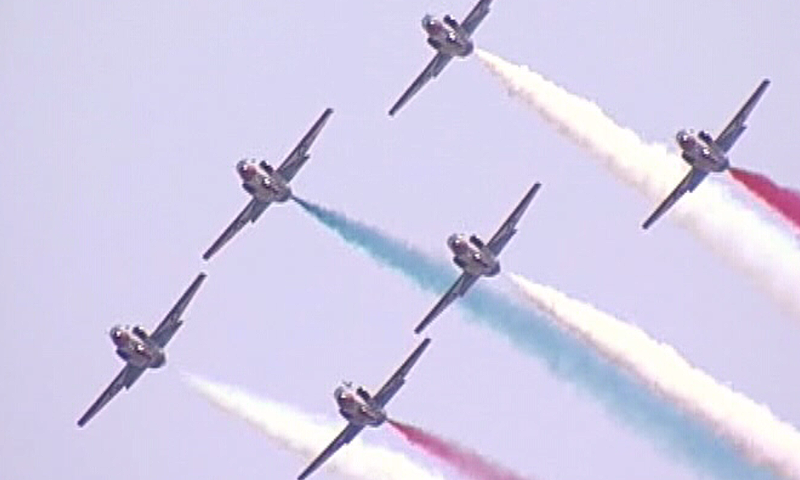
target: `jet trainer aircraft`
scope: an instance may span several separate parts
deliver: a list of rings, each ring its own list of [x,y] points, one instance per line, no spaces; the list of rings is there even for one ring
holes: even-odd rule
[[[236,169],[242,181],[242,187],[253,197],[242,211],[220,236],[203,255],[203,260],[208,260],[249,222],[254,223],[272,202],[286,202],[292,195],[289,183],[309,158],[308,150],[322,129],[333,110],[328,107],[280,166],[276,170],[264,160],[257,164],[255,160],[242,160],[237,163]]]
[[[438,52],[435,56],[389,111],[389,115],[393,116],[405,103],[431,79],[437,77],[454,56],[465,57],[471,54],[474,49],[474,44],[470,37],[481,22],[489,12],[491,0],[480,0],[461,23],[449,15],[445,15],[441,22],[427,13],[422,20],[422,26],[428,36],[427,43]]]
[[[682,158],[692,167],[681,182],[644,222],[642,228],[647,229],[682,197],[685,193],[694,191],[710,172],[723,172],[729,168],[730,162],[727,153],[746,128],[745,121],[770,83],[769,79],[764,79],[733,119],[715,139],[707,132],[702,130],[696,134],[690,130],[680,130],[676,135],[676,139],[681,151]]]
[[[166,363],[164,348],[182,324],[181,316],[206,277],[206,273],[200,273],[153,332],[149,333],[142,327],[138,325],[133,327],[114,326],[110,332],[110,337],[116,348],[116,352],[127,364],[100,396],[77,422],[78,426],[82,427],[123,388],[129,389],[144,371],[149,368],[160,368]]]
[[[334,398],[339,408],[339,412],[349,423],[342,431],[304,471],[299,475],[298,480],[303,480],[318,468],[339,449],[347,444],[361,432],[365,426],[377,427],[383,424],[388,417],[384,407],[405,383],[405,378],[429,344],[431,339],[426,338],[411,354],[400,367],[386,382],[375,395],[370,395],[367,390],[360,386],[354,389],[351,382],[345,382],[334,390]]]
[[[474,234],[467,239],[465,234],[452,234],[447,241],[448,246],[454,255],[453,260],[463,272],[453,285],[419,324],[414,331],[418,334],[457,298],[463,296],[479,277],[484,276],[490,277],[495,276],[500,272],[500,266],[498,258],[500,252],[517,231],[516,226],[541,185],[538,181],[529,190],[518,205],[489,241],[485,243]]]

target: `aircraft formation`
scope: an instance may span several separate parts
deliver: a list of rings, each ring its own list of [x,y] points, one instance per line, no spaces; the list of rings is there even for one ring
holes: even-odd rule
[[[117,355],[125,361],[124,367],[76,423],[82,428],[124,388],[129,389],[146,370],[162,368],[166,363],[165,347],[183,324],[182,315],[208,275],[201,271],[153,331],[149,332],[142,326],[113,326],[109,333]],[[235,167],[243,188],[250,196],[247,205],[201,256],[207,262],[239,233],[247,223],[255,223],[272,203],[284,203],[293,198],[290,183],[310,158],[310,148],[333,113],[333,109],[327,107],[281,164],[275,167],[262,160],[242,159]],[[475,234],[455,233],[448,237],[446,243],[461,274],[413,330],[418,335],[426,328],[453,302],[467,294],[472,285],[481,277],[495,277],[500,271],[499,254],[517,232],[517,226],[542,185],[536,181],[489,240],[485,242]],[[644,222],[642,228],[647,229],[670,209],[684,194],[694,191],[710,172],[723,172],[730,167],[728,152],[746,128],[746,120],[771,82],[765,78],[721,133],[715,138],[705,131],[680,130],[675,137],[683,159],[689,164],[690,170],[679,184]],[[298,475],[298,480],[306,479],[341,448],[348,444],[366,427],[379,427],[388,420],[386,406],[405,383],[407,376],[431,343],[431,338],[424,338],[400,366],[373,395],[362,386],[354,387],[351,382],[344,382],[332,392],[340,414],[348,422],[343,431]],[[454,57],[468,57],[474,50],[473,33],[489,13],[492,0],[480,0],[461,22],[446,14],[441,20],[426,14],[422,20],[422,27],[427,36],[427,42],[437,53],[388,111],[393,116],[432,79],[436,78]]]

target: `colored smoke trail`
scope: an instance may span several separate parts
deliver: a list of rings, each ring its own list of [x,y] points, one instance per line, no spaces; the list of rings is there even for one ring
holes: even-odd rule
[[[701,420],[728,439],[752,462],[765,465],[784,477],[800,479],[800,433],[791,425],[780,420],[766,407],[716,381],[713,377],[689,364],[673,347],[650,338],[643,330],[624,322],[585,303],[571,298],[553,288],[531,282],[518,275],[510,274],[511,280],[538,309],[545,312],[560,326],[578,336],[613,362],[633,374],[658,395],[676,404],[684,411]]]
[[[476,452],[461,446],[453,441],[439,437],[420,428],[392,420],[388,422],[411,443],[418,446],[429,454],[441,459],[453,467],[460,473],[468,478],[476,480],[525,480],[531,478],[519,475],[485,458]]]
[[[642,219],[677,186],[689,167],[677,156],[668,152],[665,146],[646,143],[632,130],[619,126],[594,103],[569,92],[526,67],[513,64],[487,52],[476,50],[477,57],[507,88],[510,96],[520,99],[570,140],[593,155],[618,178],[645,194],[653,202],[642,214]],[[727,188],[712,179],[707,179],[697,190],[684,196],[660,222],[673,218],[719,255],[746,275],[796,318],[800,318],[800,244],[783,229],[767,221],[735,199]]]
[[[186,381],[193,389],[218,408],[251,424],[281,448],[295,453],[309,461],[321,452],[336,436],[342,429],[341,421],[334,424],[322,424],[311,416],[287,405],[261,398],[257,398],[237,388],[216,383],[191,375],[184,375]],[[330,458],[321,469],[331,470],[352,479],[361,480],[406,480],[410,479],[443,480],[443,475],[420,466],[401,454],[383,447],[371,446],[356,438]],[[298,472],[305,466],[298,464]]]
[[[738,181],[752,193],[780,214],[796,228],[800,229],[800,192],[791,188],[780,186],[764,175],[743,169],[730,167],[729,171],[734,179]]]
[[[487,280],[481,280],[456,304],[468,310],[473,315],[466,317],[506,337],[519,350],[544,362],[552,374],[576,385],[593,395],[613,416],[648,436],[667,451],[702,471],[720,478],[764,479],[773,478],[768,472],[750,464],[739,455],[732,445],[721,439],[703,425],[686,417],[683,412],[643,387],[627,373],[607,361],[580,341],[509,297],[486,287]],[[439,296],[456,280],[456,268],[447,262],[434,260],[408,243],[390,236],[371,226],[351,219],[340,213],[295,197],[302,207],[316,219],[342,237],[345,241],[363,251],[378,262],[401,273],[425,290]],[[448,320],[440,317],[439,322]]]

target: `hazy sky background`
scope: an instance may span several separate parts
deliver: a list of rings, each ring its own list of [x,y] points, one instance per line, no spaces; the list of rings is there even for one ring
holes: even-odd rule
[[[377,388],[417,342],[411,330],[437,299],[349,247],[293,204],[273,206],[206,265],[199,257],[248,201],[233,168],[243,156],[280,163],[326,106],[336,111],[312,149],[312,159],[292,183],[296,193],[381,227],[447,259],[446,236],[457,230],[489,237],[535,179],[545,184],[502,257],[504,269],[555,287],[635,323],[679,349],[693,363],[772,409],[780,418],[800,426],[799,322],[667,217],[646,234],[638,226],[655,205],[621,183],[506,93],[475,58],[454,62],[391,120],[385,112],[432,57],[419,22],[425,12],[463,17],[473,0],[290,2],[1,2],[0,7],[0,220],[4,238],[0,261],[0,312],[5,326],[0,354],[0,479],[294,478],[309,460],[275,449],[253,429],[216,411],[179,381],[181,369],[227,383],[336,419],[332,390],[344,378]],[[620,122],[652,141],[670,143],[679,127],[720,130],[765,75],[774,80],[731,155],[734,162],[800,187],[798,150],[800,3],[788,1],[545,1],[495,0],[492,12],[474,36],[479,47],[535,69],[570,90],[594,100]],[[612,418],[590,394],[552,376],[540,362],[517,351],[495,333],[470,323],[464,311],[451,307],[429,331],[435,340],[388,411],[394,416],[457,439],[515,469],[545,479],[608,478],[696,478],[696,470],[665,453],[654,441]],[[116,322],[155,327],[200,269],[210,273],[168,351],[168,367],[146,374],[130,392],[123,392],[82,431],[74,422],[122,368],[106,332]],[[388,428],[365,431],[364,439],[390,445],[426,461]]]

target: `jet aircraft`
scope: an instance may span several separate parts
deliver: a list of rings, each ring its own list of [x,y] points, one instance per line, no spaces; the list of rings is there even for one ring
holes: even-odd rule
[[[333,110],[328,107],[279,167],[275,169],[265,161],[258,163],[254,160],[243,159],[237,163],[236,170],[242,181],[242,187],[251,195],[252,199],[235,219],[203,255],[203,260],[208,260],[249,222],[254,223],[272,202],[286,202],[292,195],[289,183],[309,158],[308,150],[322,129]]]
[[[123,387],[129,389],[144,371],[149,368],[160,368],[166,363],[164,348],[183,323],[181,316],[206,277],[206,273],[200,273],[153,332],[149,333],[142,327],[138,325],[131,328],[118,325],[113,327],[110,331],[110,337],[116,348],[116,352],[126,363],[122,370],[100,396],[77,422],[78,426],[82,427],[114,397]]]
[[[484,276],[490,277],[495,276],[500,272],[500,266],[498,258],[500,252],[517,231],[516,226],[541,185],[538,181],[529,190],[518,205],[489,241],[485,243],[476,235],[471,235],[468,240],[465,234],[452,234],[447,241],[448,246],[454,255],[453,261],[463,272],[452,286],[413,331],[418,334],[457,298],[463,296],[479,277]]]
[[[339,413],[349,422],[343,430],[303,472],[298,476],[298,480],[303,480],[318,468],[339,449],[347,444],[361,432],[365,426],[378,427],[384,423],[388,417],[385,409],[386,405],[405,383],[405,378],[430,343],[430,339],[426,338],[411,354],[400,367],[385,383],[376,394],[370,395],[367,390],[360,386],[354,389],[351,382],[344,382],[334,390],[334,398],[339,408]]]
[[[722,172],[728,169],[730,165],[728,152],[738,138],[746,129],[745,121],[770,83],[769,79],[764,79],[732,120],[715,140],[708,132],[702,130],[696,134],[690,130],[680,130],[676,135],[676,139],[681,151],[681,157],[692,167],[685,177],[669,195],[643,223],[642,228],[647,229],[679,200],[685,193],[694,191],[710,172]]]
[[[437,77],[454,56],[465,57],[473,53],[474,45],[471,36],[477,27],[489,12],[491,0],[480,0],[461,23],[449,15],[445,15],[441,21],[428,14],[423,17],[422,26],[428,36],[427,43],[436,50],[435,56],[389,111],[389,116],[394,116],[405,103],[431,79]]]

